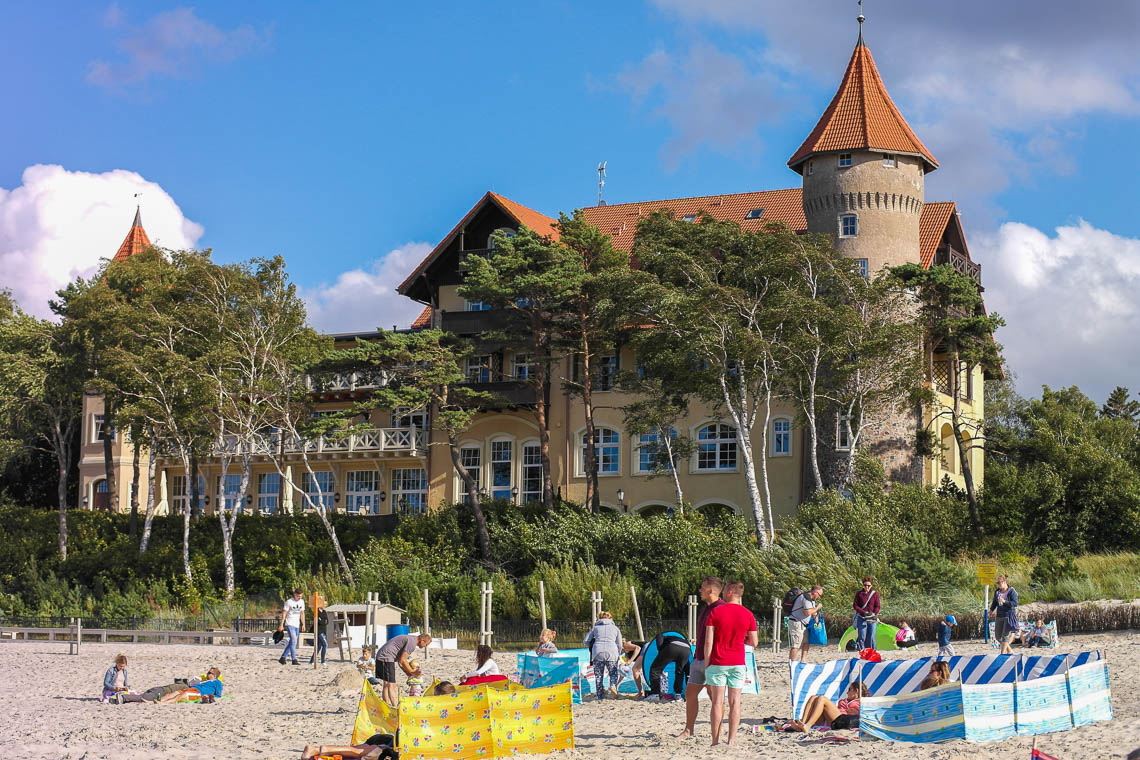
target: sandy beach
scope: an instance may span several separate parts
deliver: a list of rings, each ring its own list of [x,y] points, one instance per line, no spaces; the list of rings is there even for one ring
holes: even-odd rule
[[[277,648],[252,647],[84,643],[81,656],[68,656],[65,642],[4,642],[0,685],[0,752],[5,757],[34,759],[131,760],[146,758],[297,758],[306,743],[348,742],[355,716],[358,691],[351,666],[334,657],[322,668],[279,666]],[[576,749],[560,753],[564,758],[621,758],[633,760],[685,757],[714,757],[735,760],[756,757],[997,759],[1029,757],[1030,737],[981,746],[960,741],[937,745],[891,745],[869,740],[838,745],[822,743],[812,736],[750,732],[765,716],[787,716],[790,711],[786,654],[758,653],[762,694],[745,697],[742,733],[735,747],[710,747],[706,702],[693,740],[673,738],[683,725],[683,704],[625,701],[588,702],[575,708]],[[1140,745],[1140,697],[1134,685],[1140,680],[1140,633],[1067,636],[1057,653],[1099,648],[1107,650],[1113,690],[1115,720],[1039,738],[1039,747],[1063,760],[1122,758]],[[97,702],[103,674],[119,651],[128,655],[131,686],[138,690],[202,672],[213,664],[223,669],[226,698],[214,705],[114,705]],[[471,652],[432,652],[423,663],[425,673],[451,679],[472,666]],[[960,654],[992,652],[981,642],[955,643]],[[919,646],[917,654],[885,653],[885,658],[934,655],[934,645]],[[811,661],[820,662],[837,654],[832,649],[813,651]],[[505,653],[498,658],[505,671],[514,669],[514,653]]]

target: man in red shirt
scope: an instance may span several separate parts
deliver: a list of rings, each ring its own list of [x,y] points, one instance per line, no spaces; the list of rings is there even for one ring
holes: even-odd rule
[[[705,679],[711,701],[710,714],[712,745],[718,745],[724,711],[724,696],[727,688],[729,708],[728,745],[733,745],[740,720],[740,695],[747,678],[745,643],[755,647],[758,643],[757,623],[753,615],[742,605],[743,583],[736,581],[728,581],[723,592],[724,603],[712,611],[707,619],[703,651],[706,664]]]
[[[699,709],[698,699],[700,692],[706,687],[705,674],[706,659],[704,653],[707,621],[713,610],[724,604],[720,598],[724,583],[719,577],[707,576],[703,581],[699,592],[701,598],[707,605],[699,615],[696,627],[695,651],[690,665],[689,678],[685,691],[686,721],[685,729],[679,734],[677,738],[687,738],[692,736]]]

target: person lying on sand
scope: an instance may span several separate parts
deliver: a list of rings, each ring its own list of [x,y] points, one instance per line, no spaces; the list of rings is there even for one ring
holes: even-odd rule
[[[830,729],[851,728],[851,718],[855,718],[855,726],[859,714],[861,697],[870,695],[866,686],[858,682],[854,682],[849,685],[845,698],[836,703],[821,695],[809,697],[801,714],[801,719],[791,721],[784,729],[806,733],[814,725],[823,725]]]
[[[222,673],[217,667],[212,667],[207,671],[205,680],[191,686],[186,683],[175,683],[154,687],[140,694],[118,694],[116,700],[118,704],[135,703],[144,703],[190,701],[195,697],[201,697],[203,702],[211,703],[222,696],[223,684],[220,678]]]

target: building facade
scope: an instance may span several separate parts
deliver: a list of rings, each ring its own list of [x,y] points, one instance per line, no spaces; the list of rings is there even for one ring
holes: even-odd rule
[[[980,267],[972,261],[954,202],[926,203],[923,179],[939,165],[893,104],[861,35],[835,96],[810,134],[787,163],[800,177],[799,188],[594,206],[584,210],[587,220],[609,235],[618,249],[631,250],[638,219],[663,208],[681,219],[695,220],[701,211],[752,230],[777,220],[797,231],[829,234],[842,254],[856,260],[869,277],[884,267],[913,262],[926,267],[946,263],[980,280]],[[463,499],[463,488],[441,434],[432,428],[431,410],[392,409],[372,414],[371,428],[346,440],[315,442],[314,475],[304,472],[288,449],[263,454],[255,465],[246,504],[236,504],[240,473],[221,473],[217,458],[199,462],[199,489],[205,511],[225,506],[266,514],[293,507],[297,498],[284,486],[272,456],[288,463],[284,476],[306,491],[315,492],[315,477],[327,505],[338,511],[380,515],[419,510]],[[542,476],[529,356],[493,345],[466,360],[468,383],[510,400],[508,409],[479,414],[460,441],[460,460],[486,497],[522,502],[541,498]],[[397,289],[426,308],[410,329],[436,327],[461,335],[474,335],[506,325],[506,313],[460,297],[463,257],[486,252],[496,231],[513,232],[523,225],[556,238],[555,219],[490,191],[472,207]],[[669,509],[675,500],[671,476],[648,477],[652,437],[630,438],[623,428],[621,407],[634,400],[614,387],[614,374],[635,364],[630,348],[621,346],[600,359],[594,399],[600,498],[605,508],[647,514]],[[938,485],[945,477],[962,486],[957,446],[966,446],[977,484],[983,477],[982,450],[956,440],[948,425],[933,424],[938,405],[891,416],[867,445],[894,481]],[[697,508],[719,505],[747,515],[750,501],[733,424],[711,407],[694,406],[683,426],[698,450],[677,469],[688,502]],[[568,501],[585,499],[585,412],[566,386],[575,369],[568,357],[555,368],[548,414],[553,487]],[[806,494],[806,439],[789,402],[776,402],[771,410],[767,469],[777,525],[796,510]],[[100,482],[105,483],[104,449],[97,435],[101,401],[93,397],[85,407],[81,492],[90,506],[102,506]],[[190,490],[179,462],[158,460],[156,482],[160,512],[186,509]],[[320,409],[342,409],[370,390],[371,379],[353,375],[339,378],[318,397]],[[835,462],[847,455],[841,419],[821,419],[821,460]],[[975,367],[963,382],[960,403],[964,416],[982,418],[985,376]],[[118,471],[119,509],[129,503],[130,444],[115,440],[113,462]],[[945,450],[942,457],[922,458],[914,452],[919,428],[930,428]],[[937,356],[931,384],[943,406],[950,405],[947,359]],[[333,336],[346,344],[372,333]]]

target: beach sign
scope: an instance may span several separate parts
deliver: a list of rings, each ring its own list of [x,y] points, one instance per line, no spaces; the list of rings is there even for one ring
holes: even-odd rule
[[[993,585],[996,578],[997,571],[997,567],[996,563],[990,562],[986,562],[977,564],[977,578],[980,585],[987,586]]]

